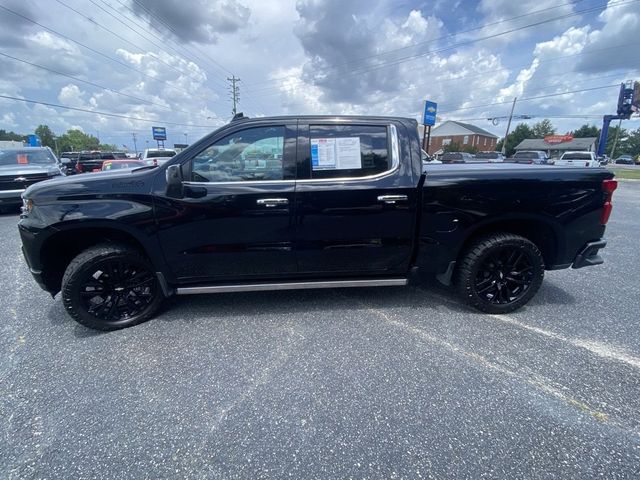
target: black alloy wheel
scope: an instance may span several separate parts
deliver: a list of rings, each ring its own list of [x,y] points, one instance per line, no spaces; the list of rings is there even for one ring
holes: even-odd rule
[[[541,252],[535,244],[518,234],[496,233],[479,239],[470,246],[461,257],[456,274],[456,283],[465,300],[475,308],[488,313],[507,313],[515,310],[526,304],[535,294],[541,285],[544,275],[544,262]]]
[[[149,319],[161,303],[163,296],[156,276],[149,262],[136,251],[125,246],[115,245],[99,245],[80,253],[68,266],[64,276],[62,290],[63,302],[68,313],[78,322],[90,328],[102,330],[113,330],[134,325]]]
[[[475,280],[475,289],[478,296],[493,304],[506,304],[516,301],[524,295],[533,281],[533,265],[529,256],[519,247],[511,245],[507,245],[492,251],[490,255],[486,257],[478,269]]]

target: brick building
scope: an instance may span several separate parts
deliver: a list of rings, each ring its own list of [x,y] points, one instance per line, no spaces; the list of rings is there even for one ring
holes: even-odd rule
[[[432,129],[430,143],[428,146],[428,152],[430,155],[441,152],[444,147],[454,143],[458,144],[461,150],[467,147],[474,147],[481,151],[494,151],[499,137],[479,127],[470,124],[454,121],[446,121]],[[422,138],[424,127],[420,124],[419,129]]]

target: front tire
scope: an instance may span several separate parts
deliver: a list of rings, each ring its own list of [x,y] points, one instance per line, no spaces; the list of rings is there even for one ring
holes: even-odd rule
[[[519,235],[504,233],[498,233],[480,238],[467,249],[460,261],[456,277],[457,287],[466,302],[475,308],[487,313],[497,314],[511,312],[525,305],[536,294],[542,283],[544,275],[544,260],[540,251],[534,243]]]
[[[121,329],[141,323],[151,318],[159,307],[163,299],[163,294],[151,263],[136,250],[127,246],[112,244],[105,244],[92,247],[77,255],[68,266],[62,280],[62,300],[66,310],[73,319],[86,327],[104,331]]]

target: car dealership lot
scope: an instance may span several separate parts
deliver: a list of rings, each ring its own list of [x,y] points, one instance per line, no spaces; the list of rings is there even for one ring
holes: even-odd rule
[[[614,196],[614,212],[607,231],[609,245],[604,251],[605,265],[580,271],[549,272],[539,295],[523,310],[504,316],[482,314],[464,307],[450,292],[432,283],[406,288],[270,292],[172,298],[172,308],[146,324],[114,333],[100,333],[83,328],[66,316],[58,297],[55,301],[38,289],[21,257],[15,215],[0,216],[1,251],[0,300],[2,307],[0,381],[0,478],[217,478],[373,478],[536,478],[554,476],[565,478],[633,478],[640,472],[640,265],[637,254],[640,231],[640,182],[624,182]]]

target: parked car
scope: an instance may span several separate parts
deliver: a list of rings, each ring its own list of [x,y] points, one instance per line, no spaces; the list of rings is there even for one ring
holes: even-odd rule
[[[110,170],[125,169],[129,169],[138,168],[146,166],[146,163],[138,160],[132,159],[127,159],[125,160],[119,159],[117,160],[107,160],[103,162],[101,170],[104,171]]]
[[[605,246],[604,234],[617,184],[610,170],[589,168],[556,168],[499,163],[494,165],[454,164],[429,166],[423,171],[416,120],[402,118],[313,116],[245,119],[232,122],[206,136],[158,168],[111,171],[78,179],[60,179],[33,185],[23,194],[24,206],[19,228],[26,260],[37,283],[50,294],[59,292],[68,315],[85,326],[105,330],[127,327],[151,318],[167,295],[293,289],[408,285],[418,271],[432,272],[443,284],[455,284],[465,302],[487,313],[508,313],[527,303],[539,289],[546,270],[592,266],[604,262],[597,252]]]
[[[471,154],[466,152],[448,152],[442,154],[439,159],[442,163],[469,163],[473,161],[475,157]]]
[[[600,167],[601,165],[594,152],[588,151],[571,151],[569,152],[565,152],[559,159],[555,161],[555,166],[573,166],[596,167]]]
[[[50,148],[46,147],[24,147],[24,148],[0,150],[0,206],[4,207],[11,206],[18,206],[22,204],[21,196],[27,187],[35,183],[53,178],[64,174],[62,165]]]
[[[511,157],[507,160],[514,163],[535,164],[549,164],[551,163],[546,152],[542,151],[533,151],[518,151]]]
[[[491,151],[486,152],[480,152],[476,153],[475,158],[476,161],[480,161],[493,163],[497,163],[504,162],[504,157],[501,152]]]
[[[145,164],[150,165],[161,165],[169,160],[176,155],[175,150],[167,149],[145,149],[140,158]]]
[[[633,165],[633,158],[629,155],[622,155],[615,159],[614,163],[617,164]]]
[[[639,154],[635,157],[634,164],[636,165],[640,165],[640,154]]]

